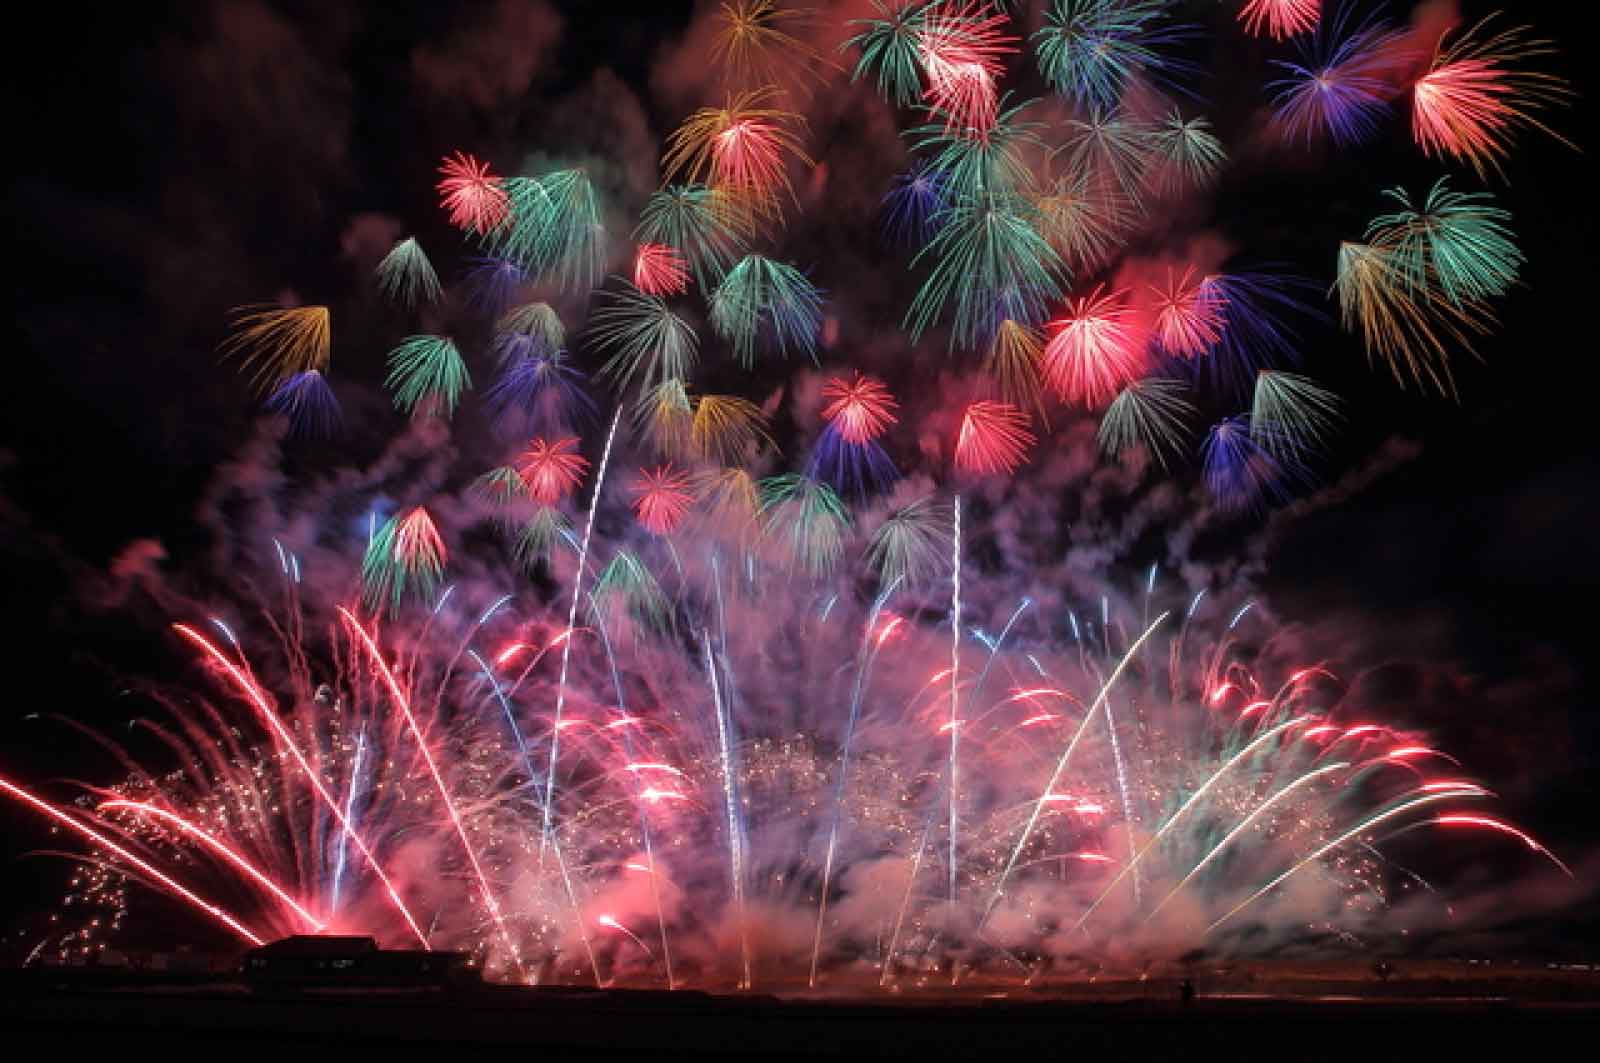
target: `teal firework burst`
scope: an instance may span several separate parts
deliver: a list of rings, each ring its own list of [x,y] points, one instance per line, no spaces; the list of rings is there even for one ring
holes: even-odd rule
[[[1163,25],[1171,0],[1054,0],[1046,12],[1045,25],[1033,35],[1039,70],[1051,87],[1070,100],[1098,108],[1115,107],[1130,84],[1143,75],[1165,80],[1192,67],[1157,50],[1164,46],[1180,42],[1192,33],[1187,27]]]
[[[1510,213],[1495,206],[1492,194],[1450,192],[1447,177],[1441,177],[1429,191],[1419,210],[1403,188],[1392,188],[1383,194],[1398,204],[1399,210],[1376,218],[1368,228],[1367,241],[1390,251],[1397,266],[1405,272],[1412,292],[1426,291],[1436,282],[1437,290],[1456,305],[1504,295],[1517,278],[1524,259],[1509,228]]]
[[[363,600],[368,609],[386,608],[391,613],[395,612],[408,594],[426,602],[432,598],[441,582],[447,555],[442,539],[425,509],[419,506],[405,514],[392,517],[371,536],[362,564]]]
[[[527,486],[518,470],[512,466],[499,466],[478,477],[473,484],[475,491],[495,508],[503,510],[528,497]]]
[[[951,517],[947,507],[940,505],[931,496],[919,499],[890,512],[868,542],[864,555],[865,562],[877,573],[880,583],[887,585],[901,578],[913,583],[936,578],[946,571],[949,552]]]
[[[1045,150],[1046,145],[1040,135],[1043,123],[1021,121],[1024,112],[1039,101],[1030,99],[1006,108],[1004,98],[998,117],[986,137],[970,136],[963,131],[951,129],[944,113],[933,110],[935,121],[910,129],[904,134],[916,151],[929,153],[927,172],[939,182],[947,199],[973,198],[990,193],[1021,193],[1028,189],[1032,179],[1026,156],[1028,149]]]
[[[438,401],[446,415],[453,414],[463,391],[471,386],[470,377],[461,355],[453,342],[447,338],[429,335],[407,337],[388,357],[389,371],[385,386],[393,390],[396,408],[410,413],[424,400]]]
[[[660,297],[645,294],[629,282],[620,280],[621,291],[605,293],[606,302],[591,314],[591,334],[597,346],[611,353],[600,372],[614,381],[619,390],[626,390],[636,379],[646,391],[665,381],[687,379],[698,360],[698,336],[688,324],[675,314]]]
[[[743,249],[747,236],[748,211],[741,210],[729,195],[700,184],[668,185],[653,193],[643,209],[634,236],[638,242],[659,244],[674,248],[687,259],[702,291],[710,290],[717,284]]]
[[[1226,152],[1218,138],[1210,132],[1210,122],[1202,116],[1186,120],[1175,108],[1166,118],[1154,125],[1147,136],[1152,158],[1157,164],[1152,170],[1152,181],[1160,191],[1172,192],[1191,187],[1202,187],[1213,183],[1227,158]]]
[[[747,368],[753,365],[759,346],[768,345],[786,358],[792,348],[814,358],[821,327],[821,295],[798,268],[757,255],[747,255],[727,273],[710,298],[710,323],[719,336],[732,345],[736,358]]]
[[[858,30],[841,47],[859,49],[859,56],[852,74],[852,82],[874,73],[880,96],[897,107],[914,106],[922,97],[922,38],[926,23],[927,0],[872,0],[878,17],[873,19],[851,19],[847,25]]]
[[[1162,378],[1147,378],[1132,382],[1112,401],[1102,418],[1096,437],[1103,454],[1118,457],[1132,447],[1141,445],[1164,470],[1184,452],[1191,422],[1197,409],[1186,397],[1188,389],[1181,381]]]
[[[988,196],[960,200],[939,215],[940,231],[913,262],[927,258],[934,264],[903,321],[914,342],[950,308],[952,347],[985,348],[1003,319],[1036,323],[1045,317],[1048,304],[1062,295],[1066,273],[1065,264],[1040,231],[1038,209],[1020,196]]]
[[[1113,110],[1106,112],[1094,111],[1088,119],[1068,121],[1068,140],[1062,148],[1071,170],[1084,175],[1094,184],[1113,189],[1135,205],[1141,200],[1152,150],[1150,129],[1123,111]]]
[[[1251,438],[1259,448],[1284,463],[1298,463],[1311,452],[1326,449],[1334,427],[1342,418],[1338,396],[1304,376],[1283,371],[1263,370],[1257,374],[1249,426]]]
[[[572,535],[570,522],[564,513],[553,506],[540,506],[519,531],[514,546],[514,558],[530,575],[543,563],[548,562],[557,546],[564,542],[569,542]]]
[[[819,578],[831,572],[843,553],[850,522],[848,510],[838,495],[826,483],[798,474],[784,474],[761,480],[759,484],[760,512],[766,537],[784,543],[791,567],[797,565],[810,577]]]
[[[605,238],[597,194],[584,169],[559,170],[538,178],[521,177],[508,179],[503,183],[510,202],[510,222],[493,232],[491,250],[497,255],[515,260],[532,275],[552,278],[568,289],[592,286],[599,277],[603,261]]]
[[[663,631],[672,626],[672,610],[668,599],[655,577],[637,555],[627,550],[620,550],[600,573],[590,599],[592,613],[625,612],[635,623],[654,631]]]
[[[396,302],[407,308],[412,308],[422,301],[429,302],[436,300],[442,292],[437,275],[428,258],[413,236],[398,242],[380,262],[375,270],[380,290]]]

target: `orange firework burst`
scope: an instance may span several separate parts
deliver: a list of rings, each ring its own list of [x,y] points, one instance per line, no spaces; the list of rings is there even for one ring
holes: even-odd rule
[[[769,106],[778,91],[768,88],[736,95],[723,108],[704,108],[694,113],[668,139],[663,165],[667,181],[680,174],[689,182],[707,180],[713,185],[758,204],[771,205],[780,189],[793,194],[786,170],[789,156],[811,165],[800,138],[806,124],[803,116]]]
[[[326,306],[307,306],[292,308],[243,307],[234,311],[234,323],[239,330],[222,344],[224,356],[245,351],[242,365],[247,368],[254,366],[254,384],[264,394],[296,374],[327,369],[330,355],[330,315]]]

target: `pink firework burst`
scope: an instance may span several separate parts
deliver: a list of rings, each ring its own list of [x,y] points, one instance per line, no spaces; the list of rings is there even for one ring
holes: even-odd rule
[[[985,139],[992,130],[998,115],[996,80],[1003,71],[1006,56],[1017,51],[1018,38],[1003,32],[1009,20],[1004,13],[992,10],[988,3],[937,4],[923,15],[923,26],[918,39],[927,85],[924,97],[930,107],[945,114],[949,131],[966,131]]]
[[[824,384],[822,394],[826,403],[821,414],[836,430],[843,441],[856,445],[875,439],[897,421],[895,414],[898,404],[881,380],[856,372],[852,379],[833,378]]]
[[[647,295],[662,296],[681,294],[686,291],[688,283],[688,272],[686,260],[676,249],[666,245],[651,243],[646,243],[638,245],[634,266],[634,285]]]
[[[1154,326],[1155,340],[1167,354],[1193,359],[1209,351],[1221,338],[1225,322],[1226,300],[1222,293],[1205,279],[1196,280],[1192,270],[1187,267],[1181,275],[1169,270],[1167,281],[1163,286],[1150,286],[1157,300]]]
[[[491,233],[505,222],[509,215],[509,198],[498,177],[491,173],[488,163],[479,161],[472,156],[460,151],[444,159],[439,169],[444,178],[437,185],[442,205],[449,213],[451,223],[459,228],[481,234]]]
[[[1531,126],[1571,144],[1536,118],[1534,111],[1569,101],[1573,91],[1561,78],[1523,68],[1525,60],[1554,54],[1550,42],[1531,38],[1526,28],[1516,27],[1481,37],[1487,19],[1463,33],[1447,49],[1441,40],[1427,71],[1413,86],[1412,121],[1413,137],[1424,154],[1448,156],[1471,164],[1482,178],[1508,155],[1512,137],[1519,126]]]
[[[1141,346],[1129,318],[1129,312],[1121,293],[1113,290],[1103,295],[1098,287],[1089,296],[1068,303],[1068,314],[1050,323],[1051,335],[1043,354],[1043,375],[1046,383],[1062,400],[1094,407],[1108,403],[1127,384],[1139,376],[1143,368]]]
[[[963,470],[979,474],[1010,473],[1024,462],[1027,451],[1037,439],[1028,427],[1029,417],[1024,411],[1007,403],[989,400],[978,400],[968,406],[963,418],[955,449],[955,464]]]
[[[1275,40],[1282,40],[1314,28],[1320,17],[1321,0],[1248,0],[1238,13],[1238,19],[1250,35],[1259,36],[1264,29]]]
[[[537,438],[531,441],[529,448],[518,460],[518,471],[527,487],[529,496],[541,505],[554,505],[577,487],[590,463],[578,453],[579,440],[575,437],[563,437],[553,441]]]
[[[785,140],[785,131],[766,117],[749,116],[735,118],[715,137],[711,152],[716,182],[737,190],[769,195],[786,183],[785,166],[782,151]]]
[[[691,507],[694,497],[689,477],[679,472],[670,463],[651,469],[641,470],[634,490],[638,494],[633,505],[639,523],[648,531],[659,536],[671,534],[682,522]]]

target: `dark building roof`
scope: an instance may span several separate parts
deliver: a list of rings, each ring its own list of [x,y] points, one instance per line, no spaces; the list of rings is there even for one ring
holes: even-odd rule
[[[337,955],[342,956],[378,952],[376,940],[368,936],[298,935],[277,940],[252,951],[252,955],[273,956],[316,956]]]

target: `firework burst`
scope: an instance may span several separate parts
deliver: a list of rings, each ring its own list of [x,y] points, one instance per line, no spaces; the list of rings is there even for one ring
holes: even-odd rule
[[[1524,68],[1525,62],[1554,55],[1553,43],[1533,37],[1525,26],[1487,33],[1491,15],[1445,44],[1448,32],[1440,37],[1426,72],[1412,87],[1412,128],[1415,141],[1425,154],[1446,156],[1469,163],[1484,180],[1491,168],[1499,172],[1510,151],[1512,138],[1520,128],[1535,128],[1571,145],[1538,118],[1539,111],[1569,103],[1574,94],[1568,84],[1557,76]]]
[[[1029,419],[1026,413],[1007,403],[982,400],[969,404],[964,414],[956,441],[954,458],[958,468],[978,474],[1011,473],[1025,461],[1027,452],[1037,439],[1028,427]]]

